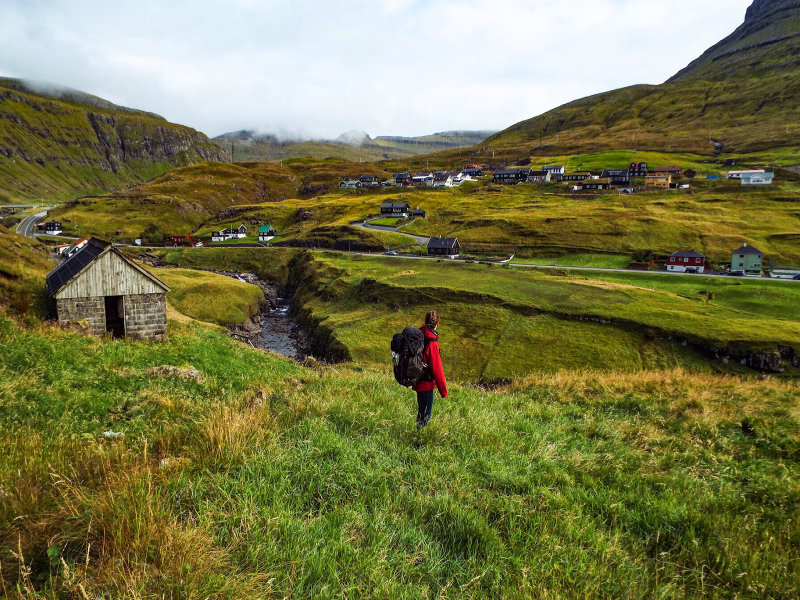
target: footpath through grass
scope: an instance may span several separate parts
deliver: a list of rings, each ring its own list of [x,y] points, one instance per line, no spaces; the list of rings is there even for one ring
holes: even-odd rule
[[[800,504],[800,390],[796,383],[671,372],[630,375],[562,374],[535,377],[495,392],[453,385],[451,398],[435,402],[433,424],[421,433],[413,426],[413,395],[395,384],[385,369],[374,371],[354,365],[309,369],[196,327],[173,324],[166,344],[100,340],[42,325],[25,329],[0,316],[0,555],[5,596],[24,598],[102,597],[125,598],[655,598],[793,598],[800,593],[798,523]],[[206,375],[202,382],[147,374],[159,365],[193,365]]]

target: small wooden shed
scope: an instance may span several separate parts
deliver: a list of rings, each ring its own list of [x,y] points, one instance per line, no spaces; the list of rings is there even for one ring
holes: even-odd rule
[[[167,340],[166,294],[171,288],[112,246],[96,239],[90,239],[82,249],[53,270],[47,277],[48,292],[55,299],[59,323],[77,322],[84,324],[92,334],[103,335],[108,331],[115,337],[126,337],[138,340]]]

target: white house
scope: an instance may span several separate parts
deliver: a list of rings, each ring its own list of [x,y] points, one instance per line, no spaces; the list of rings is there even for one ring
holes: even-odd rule
[[[453,187],[453,173],[439,173],[434,178],[433,187]]]
[[[453,187],[458,187],[463,183],[476,181],[477,180],[461,171],[460,173],[453,174],[452,183]]]
[[[552,175],[565,175],[565,167],[562,165],[546,165],[541,168],[541,170],[549,173]]]
[[[757,174],[762,174],[766,171],[762,170],[742,170],[738,171],[731,171],[726,174],[726,179],[741,179],[746,176]]]
[[[413,176],[413,184],[424,184],[429,187],[433,186],[434,178],[434,174],[429,172],[427,173],[418,173]]]
[[[242,224],[237,228],[228,228],[212,233],[212,242],[223,242],[232,239],[239,239],[247,237],[247,229],[246,225]]]
[[[741,185],[745,186],[748,185],[769,185],[773,184],[774,174],[772,173],[761,172],[763,173],[749,173],[741,177]]]
[[[526,182],[540,184],[550,182],[551,180],[552,172],[543,170],[541,171],[531,171],[527,178]]]

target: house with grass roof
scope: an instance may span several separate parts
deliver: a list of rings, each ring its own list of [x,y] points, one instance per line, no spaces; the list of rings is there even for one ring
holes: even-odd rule
[[[745,274],[761,274],[763,267],[763,252],[752,246],[745,244],[743,246],[733,251],[732,255],[731,268],[732,271],[744,271]]]

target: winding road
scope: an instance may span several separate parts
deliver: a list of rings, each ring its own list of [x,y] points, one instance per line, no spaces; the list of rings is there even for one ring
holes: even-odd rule
[[[17,227],[16,231],[21,235],[28,237],[35,238],[35,227],[39,220],[47,216],[47,208],[44,211],[25,218]]]
[[[414,245],[427,245],[430,239],[429,237],[413,235],[399,231],[398,228],[394,227],[371,225],[367,222],[354,224],[355,227],[368,230],[372,230],[396,233],[414,239]]]

